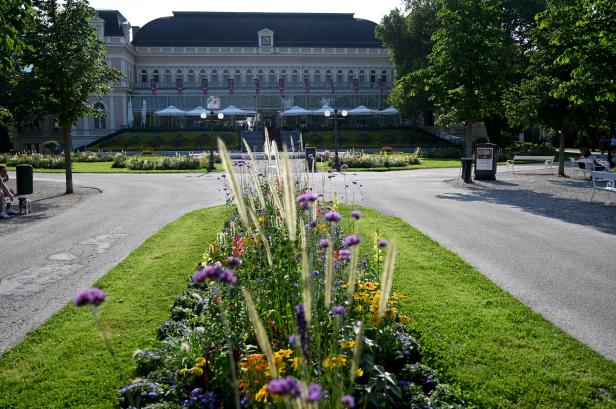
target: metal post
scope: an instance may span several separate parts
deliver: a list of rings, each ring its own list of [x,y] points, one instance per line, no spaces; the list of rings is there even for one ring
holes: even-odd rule
[[[334,107],[334,142],[335,148],[334,169],[339,172],[340,166],[340,162],[338,148],[338,109]]]
[[[207,170],[209,172],[213,172],[215,169],[215,165],[214,150],[212,147],[210,150],[209,160]]]

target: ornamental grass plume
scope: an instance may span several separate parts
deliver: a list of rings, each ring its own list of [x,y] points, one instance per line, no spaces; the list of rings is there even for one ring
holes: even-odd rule
[[[286,221],[290,240],[295,242],[297,226],[297,213],[295,197],[295,186],[292,167],[291,166],[288,153],[286,146],[283,146],[282,165],[283,193]]]
[[[302,296],[304,307],[304,312],[306,322],[309,328],[311,324],[312,312],[312,302],[310,284],[310,278],[309,261],[307,251],[305,232],[302,230],[300,234],[301,238],[301,263],[302,285]]]
[[[389,248],[385,257],[383,272],[381,278],[381,287],[377,315],[379,319],[383,318],[390,296],[393,283],[393,274],[395,265],[396,251],[396,246],[393,242],[389,244]]]
[[[232,191],[233,191],[234,198],[240,219],[246,228],[248,226],[248,219],[245,205],[241,189],[238,183],[236,175],[233,169],[233,162],[232,162],[225,144],[220,138],[217,138],[218,146],[222,161],[223,167],[228,177]]]
[[[267,260],[270,267],[273,266],[273,259],[269,242],[263,231],[259,222],[255,214],[251,208],[250,213],[250,217],[252,222],[255,226],[265,249]]]
[[[330,241],[328,239],[324,239],[320,241],[320,246],[326,250],[325,267],[325,292],[324,297],[325,307],[327,308],[331,305],[332,299],[333,282],[334,278],[333,269],[333,246],[330,245]]]
[[[249,317],[256,335],[259,346],[261,350],[267,359],[270,369],[270,373],[273,378],[276,378],[278,374],[276,368],[273,354],[270,342],[261,320],[257,312],[253,299],[248,290],[244,289],[242,291]]]
[[[244,144],[247,152],[249,156],[251,164],[250,168],[250,172],[253,182],[259,203],[262,209],[266,208],[266,204],[264,196],[257,172],[257,162],[255,156],[246,140],[247,139],[243,139]]]
[[[361,359],[363,345],[364,333],[364,326],[363,322],[360,322],[355,341],[355,347],[353,355],[353,358],[350,371],[350,376],[353,381],[356,376],[359,366]]]
[[[350,306],[353,301],[353,296],[355,292],[356,283],[357,279],[357,269],[359,258],[359,249],[357,248],[352,251],[351,257],[351,261],[349,267],[349,274],[347,284],[347,300]]]

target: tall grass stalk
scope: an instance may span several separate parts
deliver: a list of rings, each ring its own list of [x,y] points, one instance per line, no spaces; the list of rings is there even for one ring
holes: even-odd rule
[[[250,173],[252,178],[259,203],[262,209],[266,209],[266,204],[264,196],[259,178],[257,174],[257,167],[258,163],[255,157],[246,140],[244,138],[244,144],[250,159]]]
[[[325,269],[325,294],[324,298],[326,310],[331,306],[332,299],[333,279],[333,246],[329,245],[326,250]],[[331,243],[331,239],[329,236],[328,238]]]
[[[385,257],[383,270],[381,278],[381,287],[378,308],[378,314],[379,320],[383,318],[387,304],[388,304],[393,282],[393,274],[395,265],[396,251],[396,244],[390,241],[387,253]]]
[[[363,346],[364,332],[364,323],[360,321],[358,330],[356,335],[355,346],[350,372],[350,379],[353,380],[355,379],[357,371],[358,370],[361,358]]]
[[[285,213],[289,236],[290,241],[295,241],[297,226],[297,214],[295,194],[295,187],[292,168],[290,163],[289,156],[286,146],[283,147],[282,162],[283,190],[283,201],[285,209]]]
[[[242,291],[249,317],[256,335],[259,346],[268,361],[272,378],[276,378],[278,375],[270,342],[261,320],[257,312],[252,296],[247,289],[243,289]]]
[[[357,279],[357,268],[359,257],[359,248],[357,245],[352,251],[352,253],[349,268],[349,274],[347,284],[347,302],[350,307],[353,301],[353,296],[355,292],[356,283]]]
[[[263,243],[265,250],[268,263],[270,267],[273,266],[273,259],[269,242],[262,229],[255,214],[251,208],[250,213],[251,220],[255,227]]]
[[[304,231],[302,229],[300,234],[301,240],[301,257],[302,291],[302,295],[304,307],[304,313],[307,324],[309,328],[311,324],[312,312],[312,303],[310,283],[310,274],[309,261],[307,251],[306,239]]]
[[[236,175],[233,169],[233,164],[231,160],[225,144],[219,137],[217,140],[218,144],[218,148],[221,156],[223,166],[229,180],[229,183],[234,195],[234,200],[236,204],[240,218],[246,228],[248,228],[248,219],[245,205],[241,189],[238,183]]]

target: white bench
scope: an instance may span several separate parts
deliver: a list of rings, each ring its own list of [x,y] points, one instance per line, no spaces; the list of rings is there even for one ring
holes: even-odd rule
[[[513,159],[506,161],[506,168],[508,172],[510,165],[513,173],[515,171],[514,166],[516,161],[537,161],[544,162],[544,167],[552,169],[553,166],[554,156],[541,156],[519,155],[515,155]]]
[[[591,198],[592,201],[597,190],[601,190],[616,193],[616,173],[607,172],[599,171],[591,171],[592,176],[593,188],[593,194]]]
[[[586,177],[586,174],[595,171],[598,166],[603,170],[608,168],[609,163],[606,161],[598,159],[597,160],[585,159],[586,158],[578,159],[570,158],[572,170],[581,171],[583,172],[583,176]]]

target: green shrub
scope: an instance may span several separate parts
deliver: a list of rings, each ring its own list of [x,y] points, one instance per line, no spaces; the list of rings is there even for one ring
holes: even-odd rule
[[[146,159],[138,157],[132,157],[125,161],[125,167],[132,170],[194,170],[203,168],[207,166],[207,157],[203,155],[196,156],[192,155],[178,155],[170,157],[164,157],[161,159]]]
[[[391,168],[404,167],[412,165],[418,165],[422,163],[419,157],[419,152],[418,150],[410,154],[398,154],[394,155],[390,154],[366,154],[356,151],[350,151],[344,152],[339,155],[341,164],[345,164],[350,168],[360,168],[364,169],[377,168]],[[334,157],[333,153],[325,151],[324,156],[330,166],[332,166]]]
[[[86,151],[82,152],[75,152],[71,154],[72,162],[110,162],[114,161],[115,157],[121,154],[116,153],[108,152],[97,152]]]
[[[523,143],[518,143],[511,147],[498,151],[498,161],[503,161],[511,159],[516,155],[533,156],[545,156],[556,155],[557,151],[552,145],[548,144],[537,144],[529,142],[521,142]]]
[[[33,168],[56,169],[61,169],[65,167],[63,155],[53,155],[37,153],[33,153],[31,154],[23,154],[7,155],[6,160],[7,166],[16,166],[20,164],[30,164]]]

